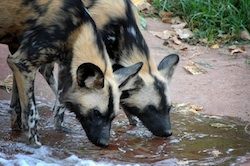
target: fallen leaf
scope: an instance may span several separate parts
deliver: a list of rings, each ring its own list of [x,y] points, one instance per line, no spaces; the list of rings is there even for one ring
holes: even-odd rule
[[[161,13],[159,14],[162,19],[162,22],[165,23],[171,23],[172,19],[171,17],[173,14],[173,12],[169,12],[161,11],[163,12],[159,12]]]
[[[188,50],[188,47],[184,47],[180,48],[181,51],[185,51]]]
[[[241,31],[240,36],[242,40],[250,40],[250,35],[248,31],[244,30],[245,31]]]
[[[231,45],[233,46],[229,46],[228,48],[231,54],[232,55],[236,53],[244,53],[245,52],[245,48],[246,47],[242,46],[239,48],[235,45]]]
[[[163,38],[161,38],[165,40],[168,39],[176,34],[174,33],[176,32],[169,30],[164,30],[163,33]]]
[[[163,33],[158,31],[150,31],[148,32],[155,36],[162,39],[163,35]]]
[[[208,43],[207,39],[201,38],[203,39],[199,39],[200,42],[206,44]]]
[[[215,44],[210,47],[210,48],[214,49],[218,49],[219,47],[219,45],[217,44]]]
[[[241,46],[240,49],[244,51],[246,51],[245,47],[243,46]]]
[[[173,15],[173,12],[169,12],[163,11],[161,12],[159,13],[161,14],[159,14],[161,18],[170,17]]]
[[[240,53],[244,53],[244,51],[239,48],[233,50],[232,49],[231,54]]]
[[[192,74],[195,75],[201,74],[205,74],[207,72],[205,70],[196,65],[196,63],[195,63],[191,61],[187,63],[184,67],[184,68]]]
[[[200,115],[197,111],[197,110],[192,108],[192,104],[188,103],[183,103],[177,104],[179,103],[175,103],[173,104],[174,110],[175,111],[179,113],[187,115],[188,114]],[[198,107],[197,105],[196,107]]]
[[[186,39],[192,37],[193,35],[192,31],[187,28],[183,28],[185,29],[177,29],[176,32],[177,36],[178,35],[180,39]]]
[[[179,16],[175,17],[172,17],[171,22],[173,24],[178,24],[182,23],[182,22]]]
[[[197,111],[201,111],[203,108],[204,107],[200,107],[195,105],[191,105],[191,108]]]
[[[172,25],[171,24],[171,28],[176,29],[183,29],[186,25],[188,23],[183,22],[178,24]]]
[[[179,45],[183,43],[176,37],[178,36],[174,36],[171,38],[169,39],[172,40],[175,44]]]
[[[224,154],[218,150],[214,150],[210,153],[215,157],[218,157],[220,154]]]
[[[162,18],[162,22],[165,23],[171,23],[171,18],[164,17],[166,18]]]
[[[168,39],[174,35],[176,33],[170,30],[164,30],[163,32],[153,31],[149,31],[150,33],[159,38],[164,40]]]
[[[228,47],[229,51],[231,51],[237,48],[237,46],[236,45],[232,45]]]
[[[0,87],[6,88],[5,89],[9,94],[12,88],[13,80],[13,76],[12,75],[8,75],[3,81],[0,81]]]
[[[146,16],[151,14],[155,12],[155,8],[149,3],[145,0],[143,1],[141,1],[135,2],[135,4],[139,11],[145,15],[146,15]]]

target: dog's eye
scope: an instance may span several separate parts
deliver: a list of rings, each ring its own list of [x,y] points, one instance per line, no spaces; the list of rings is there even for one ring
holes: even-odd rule
[[[101,117],[103,115],[100,113],[101,112],[96,109],[93,109],[93,112],[96,117]]]

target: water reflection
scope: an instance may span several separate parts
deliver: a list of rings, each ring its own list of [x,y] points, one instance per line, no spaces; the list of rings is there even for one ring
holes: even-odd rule
[[[166,138],[161,138],[153,136],[148,130],[141,125],[134,127],[129,126],[128,122],[123,113],[119,114],[114,121],[112,126],[110,146],[107,148],[100,148],[90,143],[80,125],[75,118],[74,113],[66,112],[66,125],[71,128],[71,132],[67,133],[56,131],[53,126],[53,113],[50,109],[53,105],[43,99],[39,99],[37,103],[40,115],[39,132],[44,145],[40,148],[34,148],[26,144],[26,138],[23,133],[11,131],[10,124],[9,105],[9,101],[0,101],[0,153],[0,164],[13,163],[19,163],[31,161],[31,165],[39,163],[44,164],[53,163],[59,165],[82,163],[101,165],[127,164],[132,165],[136,164],[147,165],[153,164],[154,165],[214,165],[223,164],[227,165],[240,163],[245,161],[250,154],[250,136],[247,132],[247,123],[242,122],[235,118],[213,116],[201,115],[184,115],[174,112],[171,113],[171,119],[173,131],[173,136]]]

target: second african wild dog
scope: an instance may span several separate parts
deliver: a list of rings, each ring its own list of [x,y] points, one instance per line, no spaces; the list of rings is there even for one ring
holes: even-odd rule
[[[122,107],[129,119],[131,124],[135,125],[133,115],[138,117],[149,130],[156,136],[167,137],[172,134],[169,113],[171,106],[169,83],[175,68],[179,60],[178,55],[173,54],[166,57],[161,61],[157,68],[153,58],[150,55],[148,47],[138,27],[140,26],[137,11],[130,0],[117,0],[113,1],[109,0],[82,0],[90,13],[91,16],[94,20],[101,34],[107,48],[107,50],[113,62],[114,66],[127,66],[139,62],[143,62],[143,66],[139,73],[139,76],[135,79],[131,80],[130,84],[134,84],[136,88],[123,90],[120,103]]]
[[[122,86],[141,69],[141,62],[129,68],[124,68],[118,72],[116,77],[113,75],[112,68],[109,58],[104,45],[93,21],[80,0],[0,0],[0,42],[8,45],[10,50],[13,55],[9,56],[7,61],[13,72],[13,89],[11,102],[12,112],[12,128],[27,131],[29,140],[37,145],[41,145],[37,131],[37,126],[39,117],[35,102],[34,89],[34,81],[37,69],[41,71],[49,83],[50,76],[46,75],[43,66],[55,62],[59,63],[59,77],[58,81],[59,93],[59,101],[65,105],[69,110],[73,111],[85,130],[90,141],[96,145],[101,146],[107,146],[109,139],[111,122],[115,116],[115,111],[119,109],[119,103],[120,93],[117,86]],[[114,80],[117,78],[118,83]]]

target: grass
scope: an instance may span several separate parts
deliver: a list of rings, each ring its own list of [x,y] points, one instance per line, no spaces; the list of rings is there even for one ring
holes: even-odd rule
[[[248,30],[250,33],[250,0],[153,0],[153,4],[159,11],[163,11],[173,12],[184,20],[188,23],[188,27],[195,33],[196,37],[201,38],[207,39],[208,43],[225,43],[229,41],[236,40],[240,40],[240,35],[239,35],[242,30]]]

